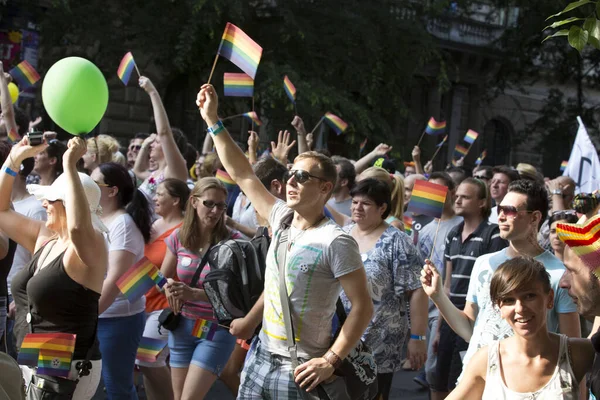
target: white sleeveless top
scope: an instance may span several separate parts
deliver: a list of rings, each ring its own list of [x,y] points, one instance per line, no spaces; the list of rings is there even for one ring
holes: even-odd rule
[[[515,392],[509,389],[504,382],[501,372],[501,368],[499,358],[499,341],[491,342],[488,349],[488,363],[485,388],[481,400],[578,400],[578,386],[571,366],[568,348],[568,338],[564,335],[560,335],[560,344],[558,361],[554,372],[551,378],[545,386],[535,392],[523,393]]]

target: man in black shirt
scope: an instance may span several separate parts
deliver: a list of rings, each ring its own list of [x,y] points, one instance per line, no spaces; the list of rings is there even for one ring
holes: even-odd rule
[[[600,215],[596,215],[582,225],[570,224],[557,224],[558,237],[567,244],[564,254],[564,262],[566,271],[560,281],[560,287],[566,289],[577,306],[577,312],[586,317],[600,317],[600,260],[600,239],[598,235],[598,228],[600,224]],[[593,335],[591,340],[596,352],[596,356],[588,382],[591,394],[590,399],[600,399],[600,330]]]
[[[491,199],[487,185],[483,181],[472,178],[466,178],[458,187],[456,192],[455,209],[456,214],[463,217],[463,221],[451,230],[446,239],[444,255],[446,264],[444,285],[450,299],[455,306],[460,309],[464,308],[472,269],[476,259],[482,255],[498,251],[506,247],[509,243],[500,237],[498,225],[488,222],[491,209]],[[452,391],[462,369],[462,360],[460,353],[467,350],[468,344],[452,330],[444,320],[440,325],[440,330],[436,370],[438,378],[439,392],[437,398],[444,398],[443,393]]]

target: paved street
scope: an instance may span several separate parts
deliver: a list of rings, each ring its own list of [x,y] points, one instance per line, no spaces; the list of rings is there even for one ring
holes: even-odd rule
[[[419,386],[412,380],[417,373],[400,371],[395,375],[391,392],[390,399],[395,400],[427,400],[428,398],[427,391],[421,390]],[[208,400],[234,400],[234,398],[225,386],[218,380],[209,393],[206,398]],[[93,400],[103,400],[106,398],[101,387]],[[146,398],[143,393],[140,393],[140,400],[141,400]]]

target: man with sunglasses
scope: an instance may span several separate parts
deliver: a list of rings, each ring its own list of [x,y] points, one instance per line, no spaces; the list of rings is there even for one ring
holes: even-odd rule
[[[316,398],[316,388],[323,385],[339,394],[346,391],[344,379],[336,379],[333,375],[334,370],[356,345],[371,320],[373,306],[361,257],[356,242],[324,214],[324,206],[330,197],[337,178],[337,171],[330,158],[315,152],[303,153],[296,158],[290,171],[286,173],[286,203],[276,198],[257,178],[243,152],[235,143],[217,116],[218,100],[215,89],[209,84],[202,86],[197,98],[197,104],[212,136],[218,154],[224,167],[248,197],[260,215],[268,218],[273,231],[273,240],[267,256],[263,296],[247,316],[231,323],[231,332],[241,338],[248,338],[262,320],[262,330],[249,351],[241,378],[238,399],[257,399],[268,398],[289,399]],[[293,369],[280,299],[279,268],[283,269],[300,365]],[[337,339],[331,344],[332,322],[338,298],[342,288],[353,305]],[[288,226],[289,238],[285,245],[278,244],[282,230]],[[279,265],[278,252],[286,252],[284,265]]]
[[[564,265],[553,255],[539,246],[536,236],[541,223],[547,218],[548,200],[545,188],[540,183],[526,180],[517,180],[509,185],[508,192],[498,207],[500,236],[509,242],[509,246],[501,251],[481,256],[476,260],[471,275],[464,310],[461,310],[454,306],[442,288],[441,278],[434,266],[429,263],[424,266],[421,279],[425,290],[438,307],[444,318],[456,333],[470,343],[463,361],[465,366],[478,349],[494,341],[512,336],[513,331],[490,300],[490,284],[493,273],[505,260],[520,256],[530,256],[543,263],[550,276],[554,294],[554,306],[548,313],[548,329],[553,332],[558,332],[575,337],[580,337],[579,317],[565,290],[559,287],[559,281],[565,270]]]
[[[149,135],[144,133],[137,133],[134,138],[131,139],[127,151],[127,166],[129,170],[132,170],[135,164],[136,159],[144,141]]]

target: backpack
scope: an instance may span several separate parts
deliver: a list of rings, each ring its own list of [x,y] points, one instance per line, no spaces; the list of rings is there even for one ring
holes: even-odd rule
[[[267,228],[261,226],[254,237],[250,240],[236,239],[229,239],[221,242],[209,250],[208,261],[210,269],[203,282],[205,292],[212,306],[219,324],[229,326],[232,320],[243,317],[248,313],[262,294],[264,286],[264,274],[266,266],[266,257],[270,242]]]

